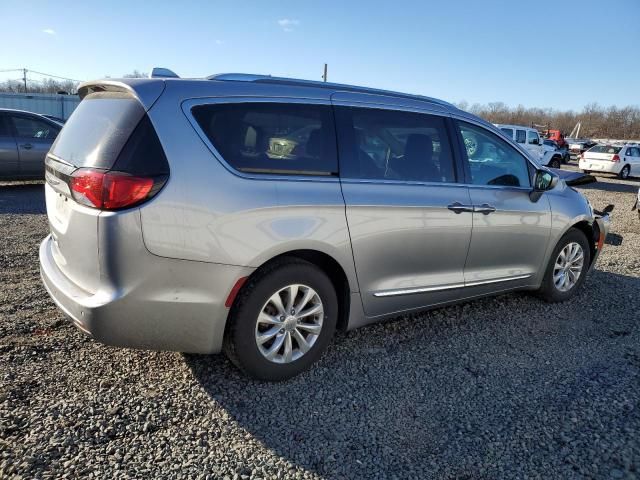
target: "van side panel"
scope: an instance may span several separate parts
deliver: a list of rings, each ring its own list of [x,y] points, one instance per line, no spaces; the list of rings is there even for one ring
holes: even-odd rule
[[[339,181],[334,177],[279,177],[271,175],[244,175],[233,172],[219,160],[198,133],[183,111],[181,97],[168,86],[164,94],[149,112],[170,164],[171,177],[161,192],[141,209],[144,242],[149,251],[158,256],[240,266],[257,267],[277,255],[299,249],[317,250],[329,255],[339,262],[346,274],[352,291],[358,290],[345,215],[345,208]]]

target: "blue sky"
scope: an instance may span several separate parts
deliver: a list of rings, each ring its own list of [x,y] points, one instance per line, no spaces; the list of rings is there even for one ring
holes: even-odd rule
[[[428,95],[455,102],[484,103],[501,100],[507,104],[578,110],[591,101],[604,105],[640,105],[640,0],[576,1],[549,0],[513,1],[472,0],[406,1],[249,1],[167,1],[143,2],[112,0],[106,2],[16,1],[0,0],[0,14],[4,40],[0,46],[0,70],[20,67],[84,80],[109,76],[116,77],[136,69],[148,72],[151,66],[167,66],[182,76],[202,76],[223,72],[261,73],[320,80],[323,64],[329,63],[329,80]],[[17,78],[19,73],[0,73],[0,79]]]

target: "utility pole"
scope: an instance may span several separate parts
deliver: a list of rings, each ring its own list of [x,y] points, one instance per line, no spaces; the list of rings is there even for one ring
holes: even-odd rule
[[[324,66],[324,72],[322,77],[324,82],[327,82],[327,63],[325,63]]]
[[[23,68],[23,78],[24,88],[24,92],[27,93],[27,76],[26,78],[27,73],[27,69],[25,68]]]

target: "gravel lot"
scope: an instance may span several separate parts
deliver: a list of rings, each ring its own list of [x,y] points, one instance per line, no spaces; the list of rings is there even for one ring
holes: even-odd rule
[[[37,258],[38,244],[48,231],[41,184],[0,185],[0,478],[460,478],[640,478],[640,221],[631,207],[640,182],[600,177],[600,182],[583,189],[596,208],[616,204],[609,243],[580,296],[567,303],[551,306],[525,294],[512,294],[473,302],[338,335],[328,353],[314,369],[287,383],[269,384],[247,380],[222,356],[200,356],[119,349],[100,345],[71,326],[52,304],[40,283]]]

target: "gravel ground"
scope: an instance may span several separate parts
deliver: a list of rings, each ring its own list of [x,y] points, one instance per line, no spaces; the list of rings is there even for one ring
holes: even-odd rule
[[[0,193],[0,478],[439,478],[640,478],[640,221],[631,207],[640,182],[604,179],[583,189],[596,207],[616,203],[612,233],[596,270],[577,299],[553,306],[524,294],[511,294],[442,309],[338,335],[321,362],[304,375],[282,384],[255,382],[242,377],[224,357],[126,350],[100,345],[73,328],[55,308],[39,282],[37,246],[47,232],[42,185],[3,185]]]

